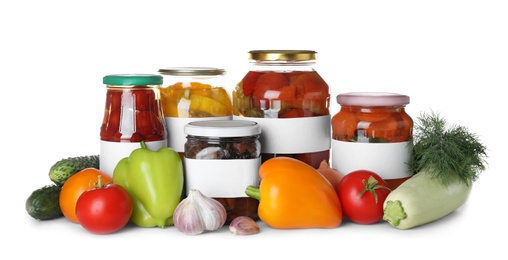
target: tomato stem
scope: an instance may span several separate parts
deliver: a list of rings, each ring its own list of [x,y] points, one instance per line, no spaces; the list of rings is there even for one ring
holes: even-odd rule
[[[102,177],[99,173],[98,178],[98,180],[95,186],[95,188],[101,188],[105,185],[102,184]]]
[[[380,185],[376,185],[378,184],[378,181],[371,175],[367,181],[364,178],[362,181],[365,187],[358,195],[358,198],[362,198],[361,197],[366,191],[373,193],[376,205],[378,202],[378,197],[376,191],[376,189],[383,188],[390,190],[388,187]]]

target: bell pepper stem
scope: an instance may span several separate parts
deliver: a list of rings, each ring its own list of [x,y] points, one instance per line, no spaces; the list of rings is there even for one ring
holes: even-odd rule
[[[255,199],[260,200],[260,193],[259,188],[255,187],[251,185],[250,185],[246,188],[245,192],[248,196]]]
[[[146,149],[147,147],[146,148],[146,143],[143,141],[140,142],[141,148]]]

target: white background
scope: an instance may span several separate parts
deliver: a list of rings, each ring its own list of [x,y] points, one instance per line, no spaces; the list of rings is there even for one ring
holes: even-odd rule
[[[508,4],[504,1],[328,1],[265,1],[107,1],[21,1],[3,1],[0,5],[0,45],[1,105],[2,168],[0,230],[2,255],[17,259],[34,256],[54,259],[123,258],[164,259],[210,257],[257,259],[273,259],[284,257],[342,259],[354,257],[380,259],[448,259],[458,257],[495,259],[506,250],[506,171],[501,161],[506,159],[506,96],[502,94],[508,83]],[[51,165],[61,158],[99,153],[99,128],[102,120],[105,92],[102,76],[116,73],[156,73],[159,68],[170,66],[210,66],[226,68],[228,91],[247,72],[247,51],[253,49],[309,49],[318,51],[317,70],[330,86],[332,93],[332,115],[338,111],[335,95],[351,91],[385,91],[402,93],[412,97],[406,111],[415,119],[420,112],[438,111],[452,123],[464,125],[479,135],[488,148],[488,169],[480,175],[466,204],[451,215],[435,223],[404,231],[391,227],[387,222],[365,226],[346,223],[335,229],[275,230],[262,224],[262,232],[254,236],[236,237],[226,229],[193,237],[184,235],[174,228],[160,229],[127,228],[118,233],[102,236],[92,234],[65,219],[43,222],[32,219],[25,211],[24,202],[33,190],[50,183],[48,172]]]

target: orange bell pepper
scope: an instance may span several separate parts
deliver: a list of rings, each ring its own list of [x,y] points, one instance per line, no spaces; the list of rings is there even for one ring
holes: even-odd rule
[[[246,194],[250,197],[260,200],[258,208],[258,215],[261,220],[271,227],[279,229],[322,228],[334,228],[339,226],[342,222],[343,215],[340,201],[335,190],[328,180],[318,172],[315,168],[299,160],[288,157],[275,157],[264,162],[260,167],[258,173],[261,180],[259,187],[249,186],[246,189]]]

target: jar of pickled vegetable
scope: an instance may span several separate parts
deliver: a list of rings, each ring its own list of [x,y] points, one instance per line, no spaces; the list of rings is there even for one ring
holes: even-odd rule
[[[258,218],[257,212],[259,201],[246,195],[245,188],[250,185],[259,186],[258,172],[261,161],[261,145],[259,139],[261,128],[256,122],[240,120],[208,120],[189,122],[184,128],[187,140],[185,144],[185,155],[184,162],[186,182],[185,187],[186,195],[192,189],[198,189],[204,194],[219,201],[226,208],[227,216],[227,224],[237,216],[248,216],[254,219]]]
[[[232,94],[233,104],[233,119],[247,119],[257,122],[263,128],[263,133],[260,139],[262,147],[262,161],[278,156],[285,156],[298,159],[316,168],[324,160],[329,161],[331,137],[329,103],[330,96],[329,87],[315,69],[316,52],[311,50],[254,50],[249,52],[250,69],[234,89]]]
[[[207,120],[230,120],[232,116],[232,104],[230,96],[225,89],[225,70],[211,67],[173,67],[158,70],[164,81],[161,90],[161,101],[167,127],[170,134],[168,141],[168,146],[178,152],[181,156],[183,161],[184,147],[186,139],[183,129],[186,124],[198,119],[202,121]]]
[[[392,190],[396,188],[410,176],[407,164],[410,156],[412,143],[413,119],[405,112],[405,107],[410,101],[409,96],[393,93],[371,92],[353,92],[337,95],[337,101],[340,106],[339,112],[332,117],[332,167],[343,174],[362,169],[373,171],[385,179]]]
[[[100,131],[100,170],[112,176],[117,163],[122,159],[128,157],[133,150],[141,147],[140,142],[144,141],[148,149],[157,150],[163,147],[167,147],[167,131],[160,102],[160,87],[163,78],[159,75],[143,74],[118,74],[103,76],[103,82],[106,86],[106,96],[104,116]]]

